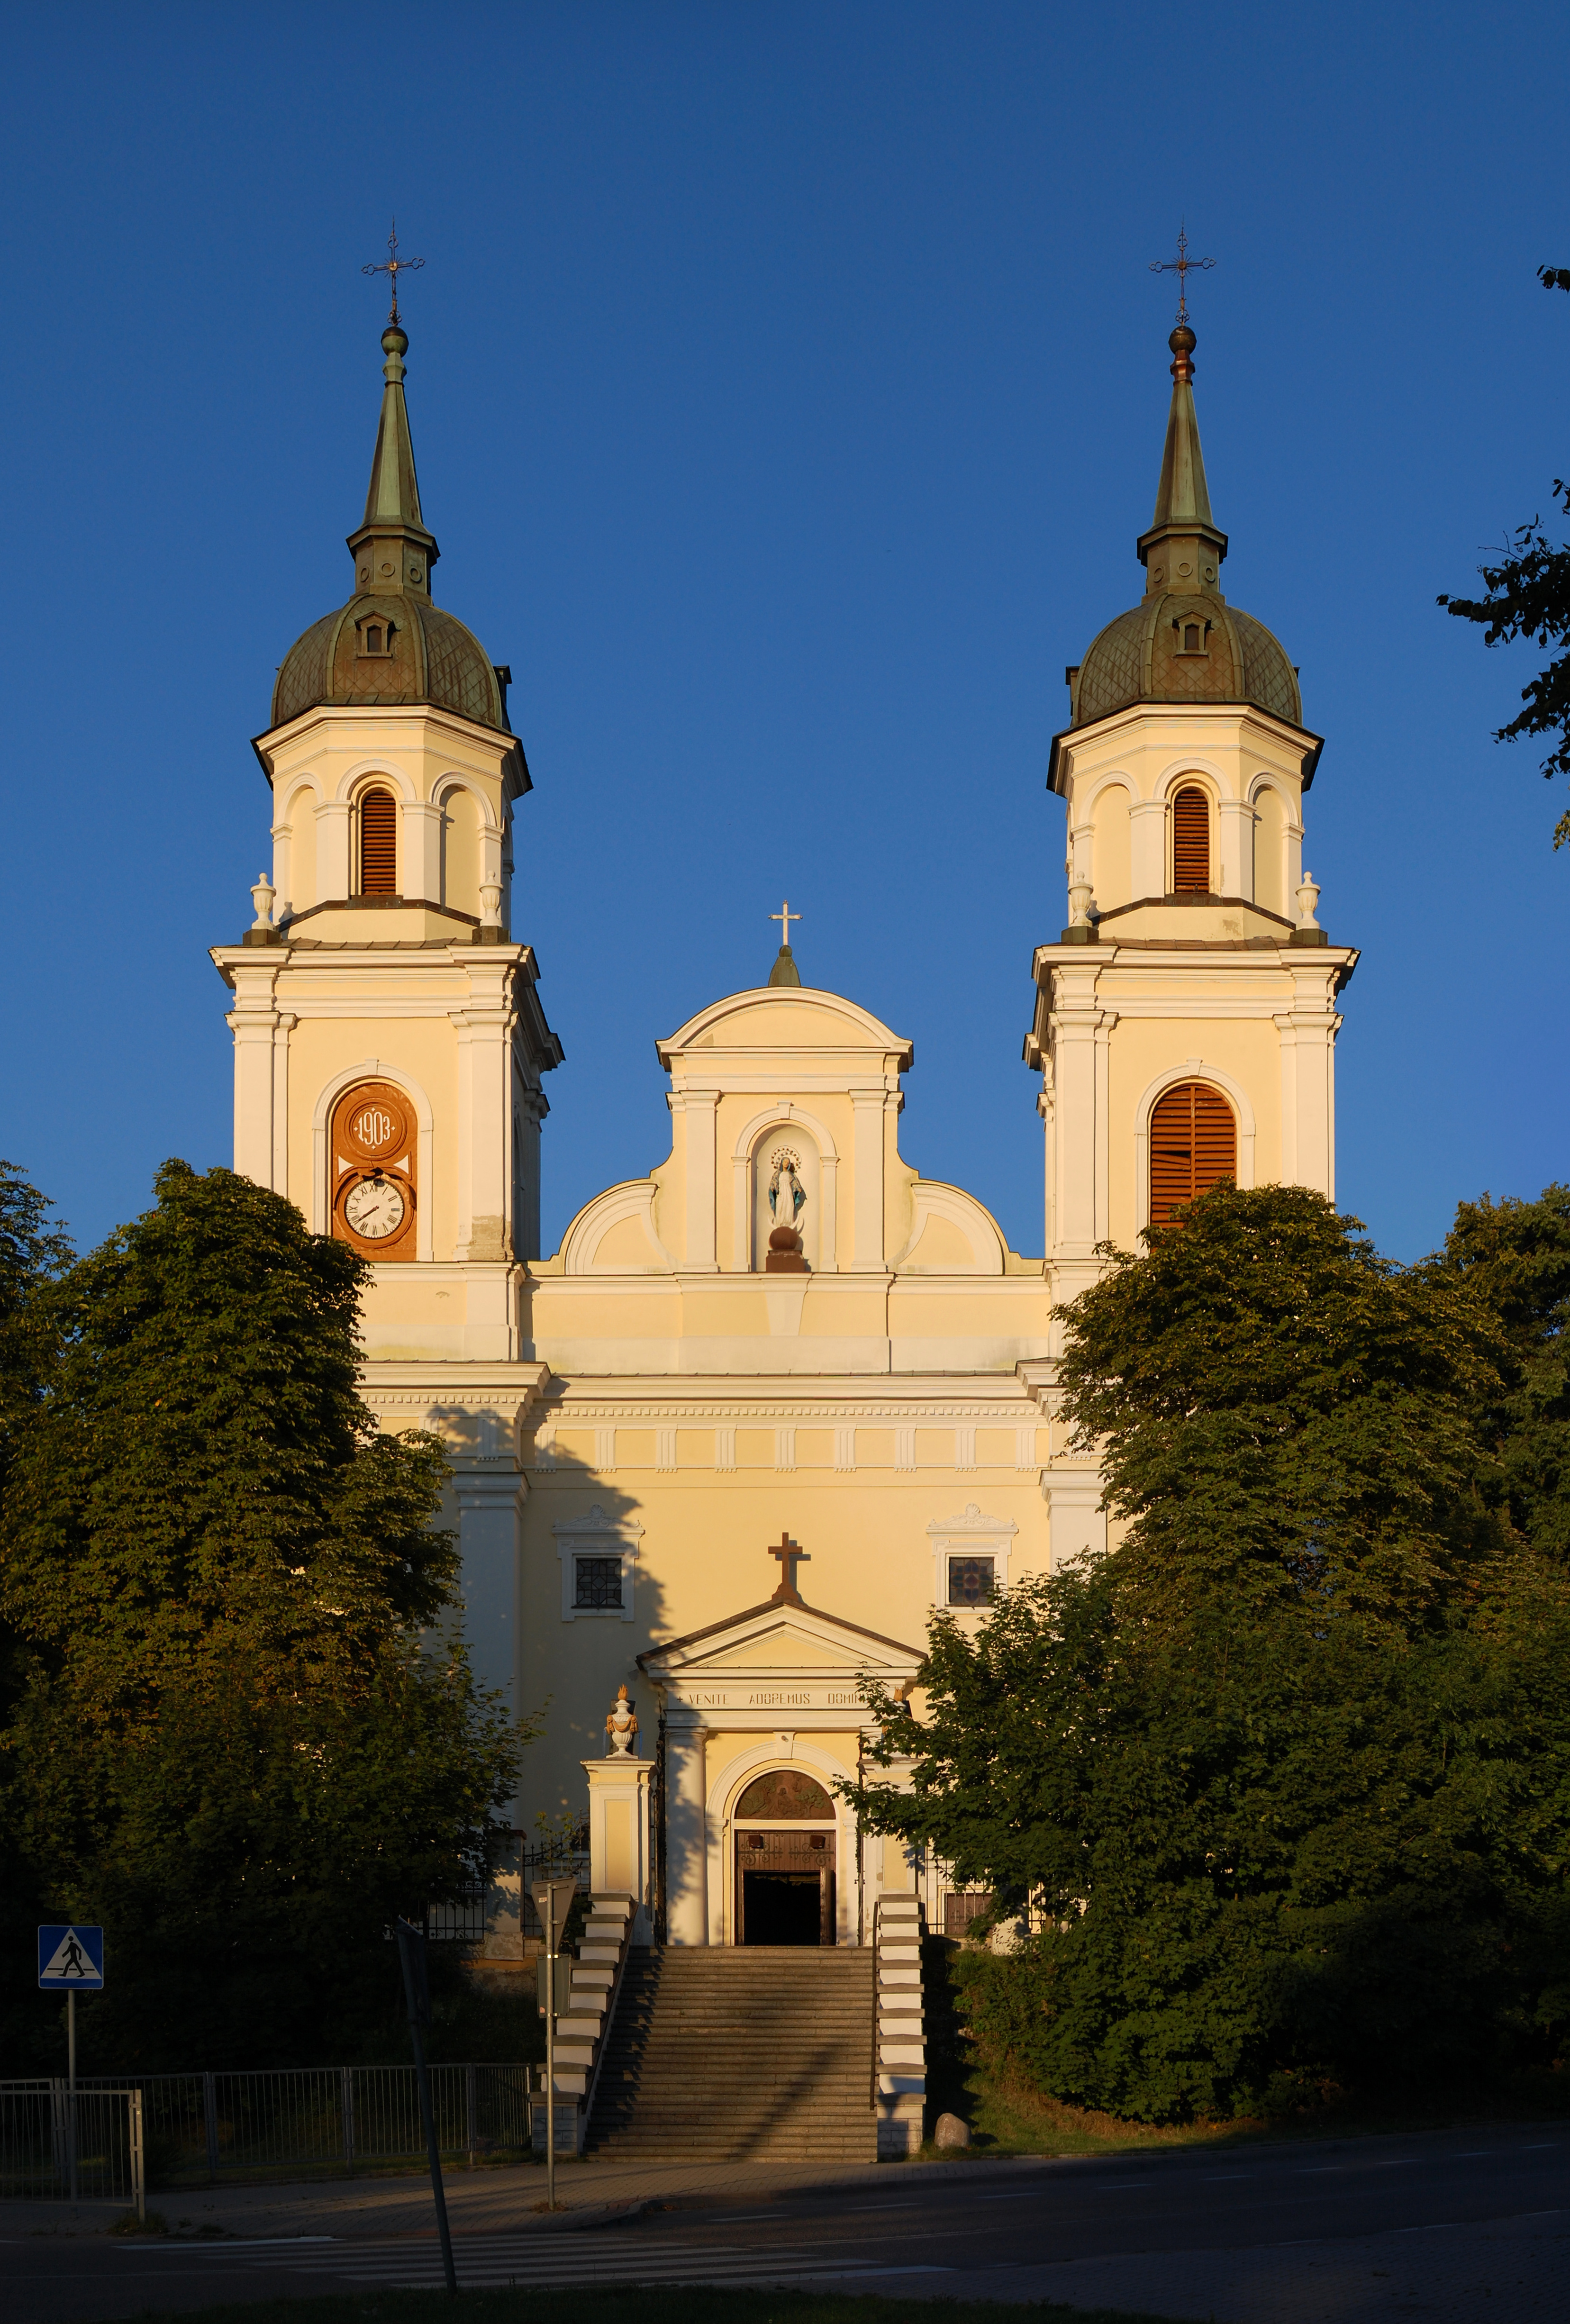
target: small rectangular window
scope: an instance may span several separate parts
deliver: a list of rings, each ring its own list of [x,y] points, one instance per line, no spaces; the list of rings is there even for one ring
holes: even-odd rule
[[[994,1892],[987,1891],[945,1892],[943,1903],[945,1937],[956,1941],[964,1939],[972,1920],[992,1910]]]
[[[988,1604],[993,1597],[995,1579],[995,1560],[990,1555],[950,1556],[948,1563],[947,1602],[952,1607],[974,1607]]]
[[[619,1556],[579,1556],[575,1561],[575,1609],[623,1609],[623,1563]]]

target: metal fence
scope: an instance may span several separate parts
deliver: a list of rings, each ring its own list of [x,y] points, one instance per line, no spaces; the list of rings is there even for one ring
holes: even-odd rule
[[[550,1877],[576,1876],[580,1894],[586,1895],[592,1881],[587,1822],[577,1827],[564,1843],[523,1850],[520,1856],[522,1926],[524,1938],[543,1941],[545,1933],[533,1904],[531,1890],[534,1881]]]
[[[145,2172],[144,2105],[141,2089],[97,2082],[71,2091],[63,2079],[0,2082],[0,2195],[77,2200],[119,2200],[134,2205],[139,2216],[144,2213]]]
[[[132,2083],[143,2120],[147,2184],[171,2187],[282,2169],[346,2173],[426,2156],[412,2065],[119,2078],[115,2092],[124,2116],[126,2083]],[[531,2151],[529,2067],[521,2065],[433,2065],[429,2070],[438,2138],[446,2157],[471,2164]],[[50,2124],[51,2094],[64,2084],[0,2084],[6,2108],[0,2111],[0,2190],[6,2193],[63,2192]],[[90,2109],[111,2097],[107,2079],[78,2079],[78,2108],[86,2109],[78,2148],[110,2149]],[[117,2193],[120,2184],[89,2187],[83,2175],[81,2192]],[[14,2164],[11,2114],[17,2122]]]

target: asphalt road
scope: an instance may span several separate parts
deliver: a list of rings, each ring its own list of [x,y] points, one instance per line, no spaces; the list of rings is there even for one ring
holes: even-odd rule
[[[1472,2315],[1477,2300],[1455,2271],[1484,2253],[1491,2310],[1510,2309],[1510,2324],[1570,2316],[1570,2133],[1517,2126],[1505,2130],[1170,2153],[1135,2160],[1073,2160],[923,2182],[919,2169],[891,2170],[886,2189],[865,2183],[724,2205],[709,2200],[585,2229],[539,2225],[455,2237],[461,2285],[785,2282],[919,2294],[1103,2300],[1123,2276],[1142,2296],[1122,2301],[1162,2314],[1352,2324],[1386,2317]],[[0,2272],[10,2324],[71,2324],[227,2301],[356,2287],[439,2284],[439,2258],[433,2234],[181,2243],[26,2236],[0,2244]],[[1379,2259],[1438,2253],[1422,2282]],[[1183,2255],[1207,2255],[1197,2274]]]

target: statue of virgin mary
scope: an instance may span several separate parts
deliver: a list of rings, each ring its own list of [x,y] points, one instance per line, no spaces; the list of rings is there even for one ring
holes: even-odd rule
[[[806,1206],[807,1197],[799,1175],[795,1156],[780,1150],[772,1157],[773,1168],[769,1188],[770,1212],[775,1226],[798,1230],[801,1213]]]

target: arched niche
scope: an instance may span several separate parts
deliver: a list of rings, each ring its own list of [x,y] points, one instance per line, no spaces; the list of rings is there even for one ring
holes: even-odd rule
[[[1132,899],[1131,857],[1130,793],[1121,780],[1104,784],[1096,795],[1092,807],[1092,860],[1090,874],[1094,902],[1103,912],[1131,903]]]
[[[823,1173],[817,1139],[799,1119],[790,1120],[764,1131],[753,1146],[752,1174],[752,1269],[763,1272],[774,1226],[793,1223],[800,1236],[808,1271],[817,1271],[823,1245]],[[806,1200],[789,1213],[781,1206],[788,1193],[793,1201],[796,1186]]]
[[[1260,788],[1254,801],[1254,901],[1265,909],[1287,918],[1290,917],[1288,890],[1288,825],[1292,819],[1289,804],[1275,786],[1268,784]]]
[[[439,901],[445,906],[479,919],[481,907],[482,835],[485,819],[481,803],[466,786],[452,783],[443,789],[439,800]]]

